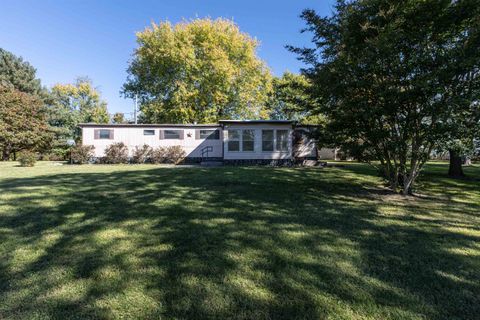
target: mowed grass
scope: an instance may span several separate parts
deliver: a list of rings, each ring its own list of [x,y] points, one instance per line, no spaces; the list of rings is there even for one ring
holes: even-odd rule
[[[431,163],[421,178],[419,196],[406,198],[388,193],[371,167],[354,163],[334,168],[266,168],[262,167],[170,168],[146,165],[97,165],[75,166],[40,163],[35,168],[22,168],[13,163],[0,163],[0,319],[347,319],[480,319],[480,166],[465,168],[472,180],[454,180],[446,178],[447,164]]]

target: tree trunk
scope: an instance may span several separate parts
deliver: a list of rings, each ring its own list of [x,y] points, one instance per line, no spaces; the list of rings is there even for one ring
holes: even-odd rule
[[[413,182],[413,178],[409,178],[405,177],[404,180],[403,186],[402,193],[404,196],[413,195],[412,186]]]
[[[401,178],[402,192],[403,196],[413,195],[412,186],[414,182],[415,178],[417,174],[416,169],[411,169],[409,173],[402,174],[400,177]]]
[[[465,176],[463,172],[462,166],[463,160],[461,156],[456,152],[453,150],[449,150],[450,161],[448,175],[452,177],[463,177]]]
[[[8,149],[6,147],[4,150],[3,148],[2,156],[2,160],[4,161],[8,161],[10,158],[10,153]]]

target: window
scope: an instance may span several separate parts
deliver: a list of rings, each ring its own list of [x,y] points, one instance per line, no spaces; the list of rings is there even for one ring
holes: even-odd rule
[[[94,139],[113,139],[113,130],[111,129],[95,129],[94,132]]]
[[[182,133],[184,133],[180,130],[164,130],[164,139],[181,139]]]
[[[274,130],[262,130],[262,151],[273,151],[274,143]]]
[[[253,130],[243,130],[242,135],[242,151],[254,151],[254,145],[255,131]]]
[[[240,151],[240,135],[239,130],[228,130],[228,151]]]
[[[277,130],[276,145],[276,150],[279,151],[288,151],[288,145],[289,137],[288,130]]]
[[[99,134],[99,138],[102,139],[110,139],[110,130],[100,130]]]
[[[147,136],[151,136],[155,135],[155,130],[143,130],[143,134]]]
[[[213,140],[217,140],[220,138],[219,135],[219,130],[198,130],[198,133],[196,139],[204,139]]]

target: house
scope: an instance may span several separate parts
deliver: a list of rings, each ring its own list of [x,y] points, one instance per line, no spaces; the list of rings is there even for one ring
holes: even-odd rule
[[[222,120],[217,124],[94,124],[90,123],[80,124],[82,131],[82,144],[87,145],[93,145],[95,149],[95,157],[99,158],[103,157],[105,148],[112,143],[123,142],[131,152],[138,146],[146,144],[153,148],[180,145],[186,153],[185,163],[196,163],[204,161],[221,161],[227,164],[272,164],[277,165],[318,159],[316,144],[309,134],[315,127],[297,125],[294,121],[278,120]]]

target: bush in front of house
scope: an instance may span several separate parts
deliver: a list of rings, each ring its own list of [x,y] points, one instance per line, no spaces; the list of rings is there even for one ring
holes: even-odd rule
[[[152,148],[146,144],[145,144],[141,147],[135,147],[135,149],[133,153],[132,162],[135,163],[140,164],[144,163],[149,159],[151,158],[152,150]]]
[[[37,158],[36,154],[34,152],[30,151],[22,151],[18,156],[18,161],[20,162],[20,166],[25,167],[32,167],[35,165]]]
[[[91,145],[80,145],[73,147],[71,150],[71,158],[73,163],[78,164],[84,164],[89,163],[92,159],[94,155],[94,151],[95,147]]]
[[[159,147],[152,150],[150,157],[150,161],[155,164],[165,163],[169,163],[178,164],[185,158],[186,154],[181,146],[171,146],[167,147]]]
[[[166,161],[167,148],[163,147],[158,147],[154,149],[153,149],[150,155],[150,161],[155,164],[165,163]]]
[[[113,164],[128,163],[128,148],[124,143],[120,142],[116,143],[114,143],[110,145],[106,148],[104,153],[105,155],[103,159],[103,162],[109,164]]]
[[[168,163],[179,164],[185,158],[186,154],[182,147],[180,146],[171,146],[166,148],[166,160]]]

